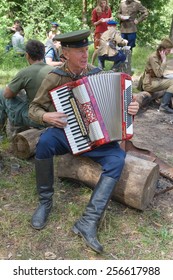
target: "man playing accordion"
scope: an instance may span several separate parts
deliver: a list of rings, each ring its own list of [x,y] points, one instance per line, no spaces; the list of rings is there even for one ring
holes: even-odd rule
[[[52,207],[52,199],[54,191],[53,184],[54,179],[53,170],[53,157],[71,152],[71,150],[64,132],[63,128],[67,125],[68,115],[59,111],[55,111],[49,92],[51,90],[72,81],[77,80],[89,74],[97,73],[98,69],[88,64],[88,47],[90,43],[88,39],[90,32],[89,30],[81,30],[59,35],[57,39],[61,42],[63,54],[66,60],[61,68],[54,70],[46,76],[39,89],[35,98],[31,104],[29,110],[30,118],[40,124],[50,126],[40,137],[37,146],[35,159],[37,188],[39,196],[39,204],[33,215],[31,223],[33,228],[38,229],[42,229],[45,225]],[[98,253],[102,252],[103,248],[97,239],[97,226],[100,219],[105,210],[116,184],[120,177],[125,161],[125,153],[116,141],[98,147],[88,152],[84,152],[81,156],[89,157],[93,160],[101,165],[103,171],[99,180],[95,187],[87,206],[82,216],[74,225],[72,229],[73,232],[82,236],[88,246]],[[138,102],[132,101],[128,108],[128,113],[135,115],[139,108]]]

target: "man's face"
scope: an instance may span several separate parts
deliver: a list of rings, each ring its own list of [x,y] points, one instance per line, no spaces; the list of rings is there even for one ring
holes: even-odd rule
[[[15,27],[19,27],[20,25],[20,23],[16,22],[14,24]]]
[[[58,51],[59,47],[60,49],[61,43],[61,42],[55,40],[54,42],[53,40],[53,43]]]
[[[165,53],[166,55],[170,54],[172,49],[168,48],[165,49]]]
[[[52,31],[57,30],[58,26],[54,25],[52,25],[51,29]]]
[[[81,70],[86,68],[87,67],[88,59],[88,46],[84,47],[78,48],[68,48],[63,51],[64,55],[67,59],[68,65],[72,67],[70,68]]]

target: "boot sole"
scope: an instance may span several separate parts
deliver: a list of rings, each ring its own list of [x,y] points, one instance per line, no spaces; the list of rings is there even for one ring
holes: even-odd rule
[[[33,229],[40,230],[44,228],[45,226],[45,225],[42,227],[34,227],[31,223],[31,226]]]
[[[77,236],[78,234],[81,238],[82,236],[82,238],[85,242],[87,246],[91,248],[97,253],[101,253],[104,251],[102,250],[96,250],[96,248],[91,245],[86,239],[82,233],[76,228],[78,227],[73,226],[72,230],[74,234],[75,233]]]

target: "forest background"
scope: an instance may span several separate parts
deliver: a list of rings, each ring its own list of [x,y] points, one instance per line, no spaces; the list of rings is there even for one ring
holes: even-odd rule
[[[0,48],[1,54],[4,46],[8,43],[9,39],[7,35],[7,26],[12,26],[14,19],[20,19],[25,31],[25,40],[33,38],[42,40],[46,38],[46,31],[50,29],[50,21],[57,21],[60,25],[60,30],[62,33],[85,28],[89,28],[94,32],[94,28],[91,23],[91,13],[97,2],[96,0],[19,0],[13,1],[11,0],[0,1],[0,16],[1,20],[0,33]],[[172,14],[173,0],[141,0],[142,4],[149,10],[149,15],[146,21],[138,26],[138,37],[137,44],[143,46],[147,45],[150,46],[158,42],[162,37],[171,35]],[[114,0],[110,0],[109,3],[113,13],[114,19],[116,19],[116,14],[120,1]]]

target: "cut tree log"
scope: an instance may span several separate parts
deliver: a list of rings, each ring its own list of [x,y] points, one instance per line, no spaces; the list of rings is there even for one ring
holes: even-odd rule
[[[35,151],[36,145],[41,134],[45,129],[40,130],[35,128],[30,128],[32,129],[29,129],[19,133],[13,138],[12,143],[13,152],[15,156],[21,159],[27,159],[34,155],[35,153]]]
[[[155,163],[127,154],[125,164],[121,177],[116,187],[112,196],[112,199],[122,203],[133,208],[141,210],[145,210],[149,205],[152,201],[155,193],[157,184],[159,177],[159,166]],[[90,159],[79,156],[74,156],[70,154],[65,155],[56,157],[55,160],[55,175],[61,178],[66,178],[84,183],[87,186],[93,189],[97,183],[99,179],[100,175],[102,171],[100,165],[94,162]]]
[[[153,198],[159,176],[159,165],[153,162],[131,155],[127,153],[125,166],[123,170],[121,178],[113,194],[112,198],[122,203],[137,209],[143,210],[149,205]],[[100,165],[95,163],[91,160],[83,157],[78,157],[68,154],[69,155],[59,156],[55,158],[55,172],[57,176],[63,178],[67,178],[79,181],[85,184],[91,188],[94,188],[99,178],[101,173],[101,169]],[[44,130],[30,129],[17,134],[13,140],[13,151],[15,156],[22,159],[26,159],[34,155],[36,146],[40,135]]]

